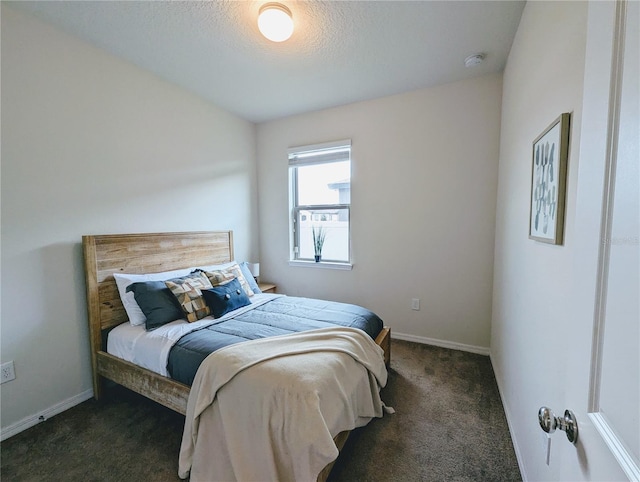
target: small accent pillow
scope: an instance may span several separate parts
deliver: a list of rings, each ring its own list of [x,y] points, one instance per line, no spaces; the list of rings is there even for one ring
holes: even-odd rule
[[[240,267],[236,262],[230,266],[222,270],[204,271],[213,287],[214,286],[224,284],[235,278],[237,278],[242,288],[249,297],[253,296],[254,294],[243,274]]]
[[[211,313],[216,319],[231,311],[251,304],[249,298],[243,289],[238,279],[233,279],[225,284],[219,285],[209,289],[202,290],[202,294],[206,302],[210,309]]]
[[[167,287],[164,281],[149,281],[145,282],[136,282],[129,285],[126,289],[127,292],[133,292],[136,302],[146,317],[145,326],[146,330],[150,331],[155,329],[170,322],[183,318],[183,312],[175,297]]]
[[[210,315],[210,310],[203,298],[201,290],[212,288],[210,281],[204,273],[200,272],[195,272],[187,276],[165,281],[166,287],[169,288],[180,304],[188,322],[193,322]]]

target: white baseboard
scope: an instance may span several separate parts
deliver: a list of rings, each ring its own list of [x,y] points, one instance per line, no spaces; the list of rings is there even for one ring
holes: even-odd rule
[[[509,430],[521,476],[524,482],[527,482],[526,472],[523,463],[523,458],[516,439],[514,429],[513,430],[512,418],[508,406],[505,402],[505,393],[502,388],[501,383],[502,378],[500,370],[496,370],[496,365],[490,355],[491,362],[503,408],[507,421],[507,425]]]
[[[415,342],[423,344],[431,345],[478,354],[488,356],[491,350],[487,347],[483,347],[470,345],[447,341],[419,336],[399,333],[392,331],[391,335],[392,339],[395,339]]]
[[[52,417],[93,397],[93,389],[89,389],[38,413],[27,417],[7,427],[3,427],[0,431],[0,441],[2,441]]]

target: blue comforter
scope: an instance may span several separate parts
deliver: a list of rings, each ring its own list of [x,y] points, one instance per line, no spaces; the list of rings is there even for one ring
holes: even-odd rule
[[[223,347],[249,340],[335,326],[359,328],[375,339],[383,327],[383,322],[375,313],[356,305],[306,298],[283,296],[274,299],[251,310],[219,323],[192,332],[182,337],[172,348],[169,355],[167,368],[173,379],[191,385],[200,364],[209,354]]]

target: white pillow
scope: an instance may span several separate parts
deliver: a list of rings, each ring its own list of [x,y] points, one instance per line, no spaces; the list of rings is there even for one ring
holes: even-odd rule
[[[136,302],[133,292],[126,292],[126,288],[131,284],[136,282],[155,281],[164,281],[172,278],[184,276],[191,273],[194,268],[186,268],[182,269],[164,272],[147,274],[130,274],[114,273],[114,277],[122,303],[128,316],[131,325],[142,325],[146,322],[146,317]]]

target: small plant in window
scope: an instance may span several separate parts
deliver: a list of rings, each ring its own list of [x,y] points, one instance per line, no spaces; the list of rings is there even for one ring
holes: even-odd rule
[[[325,241],[326,231],[322,226],[317,227],[313,225],[312,230],[313,240],[315,255],[315,261],[319,262],[321,258],[323,246]]]

